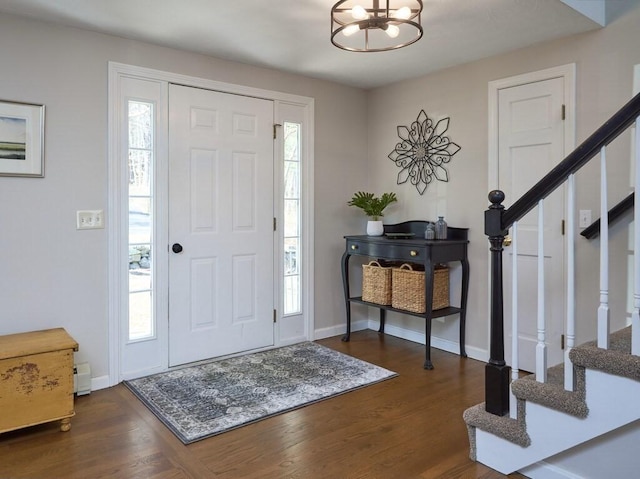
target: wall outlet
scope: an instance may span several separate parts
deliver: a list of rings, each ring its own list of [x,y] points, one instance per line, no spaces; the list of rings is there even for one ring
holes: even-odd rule
[[[592,211],[590,210],[579,210],[579,227],[581,228],[585,228],[591,225],[592,221]]]
[[[103,210],[77,210],[77,224],[76,226],[78,230],[85,229],[100,229],[104,228],[104,215]]]

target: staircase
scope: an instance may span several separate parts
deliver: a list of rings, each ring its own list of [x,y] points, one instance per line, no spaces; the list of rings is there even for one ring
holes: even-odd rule
[[[470,458],[506,474],[516,471],[640,419],[640,404],[637,400],[640,389],[640,357],[630,354],[632,328],[628,327],[611,335],[610,350],[601,350],[592,342],[572,349],[571,356],[575,370],[576,385],[574,391],[565,390],[563,384],[564,364],[549,369],[547,383],[540,383],[531,375],[514,381],[511,386],[517,402],[518,415],[514,420],[508,416],[495,416],[485,411],[484,402],[465,411],[464,418],[468,426],[471,448]],[[612,402],[612,391],[616,391],[615,402]]]
[[[599,156],[601,167],[601,223],[606,226],[612,220],[607,203],[607,177],[606,146],[635,123],[635,189],[640,188],[640,93],[625,105],[574,151],[508,209],[503,207],[504,193],[494,190],[488,195],[491,205],[485,214],[485,232],[489,238],[491,255],[491,330],[490,359],[486,367],[485,402],[466,410],[463,416],[468,428],[471,458],[505,474],[519,471],[531,478],[564,477],[584,477],[576,474],[555,471],[552,475],[540,463],[561,453],[568,457],[582,445],[625,426],[635,440],[640,440],[640,349],[640,206],[635,205],[634,214],[635,243],[634,306],[631,325],[612,334],[609,330],[608,279],[608,263],[609,253],[608,228],[600,228],[600,265],[599,304],[597,315],[597,340],[578,346],[574,345],[576,325],[575,312],[575,173],[592,159]],[[544,316],[539,313],[536,373],[522,378],[518,370],[517,339],[513,344],[512,365],[506,365],[504,358],[502,251],[505,237],[510,230],[517,238],[517,222],[538,205],[542,206],[545,198],[566,181],[568,185],[567,210],[574,213],[568,215],[568,305],[566,322],[567,344],[564,363],[547,369]],[[544,287],[538,287],[539,304],[544,305]],[[517,318],[514,314],[512,330],[518,331]],[[539,237],[539,255],[543,256],[542,237]],[[640,461],[633,453],[631,460],[640,466]],[[539,269],[538,276],[544,278],[544,269]],[[517,282],[517,268],[512,274]]]

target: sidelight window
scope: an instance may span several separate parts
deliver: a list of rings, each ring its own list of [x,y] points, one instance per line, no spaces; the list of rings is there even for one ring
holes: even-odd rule
[[[153,197],[154,123],[154,105],[148,102],[128,101],[128,209],[129,213],[128,230],[128,257],[129,319],[128,339],[132,341],[141,340],[154,337],[153,302],[153,263],[152,259],[153,239]]]
[[[284,305],[284,314],[296,314],[301,312],[301,218],[301,194],[300,190],[301,164],[300,158],[301,146],[301,125],[297,123],[284,122],[283,128],[284,132],[284,216],[284,295],[283,299]]]

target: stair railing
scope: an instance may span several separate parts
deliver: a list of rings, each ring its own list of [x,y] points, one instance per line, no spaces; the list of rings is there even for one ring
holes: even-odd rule
[[[629,211],[633,209],[635,200],[635,193],[632,192],[608,211],[608,221],[610,226],[617,220],[625,215]],[[582,231],[581,230],[580,235],[588,239],[593,239],[599,236],[602,220],[598,219]]]
[[[542,223],[544,199],[564,183],[568,181],[569,233],[568,269],[569,273],[567,311],[567,347],[565,351],[565,362],[575,339],[575,286],[574,282],[575,268],[574,244],[575,240],[575,180],[573,175],[599,153],[601,158],[601,221],[608,225],[608,212],[606,200],[606,146],[636,122],[636,133],[635,143],[636,165],[636,189],[640,186],[640,93],[634,97],[510,207],[506,210],[502,204],[505,198],[503,191],[494,190],[489,193],[490,206],[485,212],[485,233],[488,237],[490,246],[491,295],[490,318],[490,358],[485,368],[485,407],[487,412],[501,416],[509,413],[510,367],[505,363],[504,352],[503,276],[502,254],[505,237],[517,221],[538,205],[539,222]],[[600,304],[598,311],[598,347],[605,347],[608,340],[608,233],[605,241],[601,234],[609,229],[603,228],[601,233]],[[544,288],[539,281],[538,291],[538,344],[536,350],[536,380],[546,379],[546,353],[544,319]],[[635,258],[634,310],[632,314],[632,352],[637,355],[640,350],[640,253]],[[635,206],[635,251],[640,252],[640,206]],[[542,239],[539,235],[538,277],[544,279]],[[573,377],[565,377],[565,388],[572,389]],[[517,337],[517,318],[516,320],[512,334]],[[566,367],[564,371],[572,371],[572,367]],[[517,349],[512,356],[517,357]],[[543,229],[539,227],[540,235]]]

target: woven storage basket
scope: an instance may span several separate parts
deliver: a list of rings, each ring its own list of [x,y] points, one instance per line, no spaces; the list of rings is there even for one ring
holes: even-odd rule
[[[392,302],[392,268],[383,266],[376,261],[372,261],[368,264],[363,266],[362,300],[368,302],[384,305],[390,305]]]
[[[397,309],[405,310],[418,313],[426,313],[425,288],[425,271],[414,271],[410,264],[406,263],[399,268],[394,268],[392,272],[392,306]],[[434,269],[434,282],[432,310],[442,309],[449,306],[449,271],[447,267]]]

